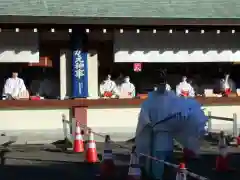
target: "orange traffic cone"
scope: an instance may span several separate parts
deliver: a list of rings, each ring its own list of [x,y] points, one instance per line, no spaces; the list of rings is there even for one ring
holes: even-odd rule
[[[176,180],[186,180],[187,179],[186,170],[185,163],[180,163],[178,169],[176,176]]]
[[[225,135],[223,131],[221,131],[220,134],[218,146],[219,150],[219,153],[216,158],[216,165],[215,170],[221,172],[225,172],[231,170],[229,167],[229,161],[228,148]]]
[[[84,144],[82,135],[83,135],[81,131],[80,130],[80,125],[77,121],[76,124],[75,137],[73,151],[77,153],[85,152],[84,151]]]
[[[140,180],[141,178],[141,171],[139,163],[139,159],[137,154],[135,150],[136,150],[136,146],[133,146],[132,149],[130,163],[129,167],[128,176],[127,180]]]
[[[113,178],[115,173],[115,163],[114,165],[112,150],[110,146],[110,136],[108,135],[106,135],[105,140],[105,145],[103,155],[103,157],[100,169],[100,173],[102,173],[99,175],[105,179],[106,177],[111,178]]]
[[[94,136],[90,128],[89,130],[89,137],[87,145],[87,149],[86,154],[85,161],[89,163],[94,163],[98,162],[97,152],[96,147],[96,143],[94,139]]]

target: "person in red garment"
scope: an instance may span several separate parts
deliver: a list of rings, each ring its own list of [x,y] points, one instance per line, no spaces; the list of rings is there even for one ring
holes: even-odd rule
[[[230,80],[230,74],[227,73],[223,79],[221,79],[220,84],[220,90],[223,96],[229,96],[231,93],[232,92],[235,90],[235,84],[231,78]]]
[[[179,83],[176,88],[176,94],[177,96],[190,97],[194,97],[195,95],[194,89],[193,88],[190,83],[187,82],[187,78],[188,77],[184,76],[183,75],[182,82]]]
[[[111,75],[108,75],[106,79],[100,84],[100,93],[101,97],[106,98],[113,98],[117,95],[118,95],[116,83],[115,82],[111,80]]]

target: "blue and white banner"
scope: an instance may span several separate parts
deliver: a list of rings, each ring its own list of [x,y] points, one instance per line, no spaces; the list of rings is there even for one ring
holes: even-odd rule
[[[83,47],[84,35],[82,32],[77,31],[72,34],[73,55],[72,56],[72,97],[75,98],[84,98],[88,97],[88,69],[87,58],[88,54],[87,52],[82,50]]]
[[[83,52],[80,50],[75,50],[73,51],[72,64],[72,81],[72,86],[73,94],[72,94],[74,98],[84,98],[88,97],[88,71],[87,56],[87,52]]]

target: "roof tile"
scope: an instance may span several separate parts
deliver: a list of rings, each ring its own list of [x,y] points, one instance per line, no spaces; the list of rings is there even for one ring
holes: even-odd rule
[[[169,18],[240,18],[240,1],[238,0],[166,0],[96,0],[70,0],[66,1],[62,0],[0,0],[0,15],[14,15],[41,16],[66,16],[89,17],[146,17]]]

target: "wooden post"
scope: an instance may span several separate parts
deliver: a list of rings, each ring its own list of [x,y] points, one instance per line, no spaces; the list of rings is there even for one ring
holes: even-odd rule
[[[71,122],[72,124],[72,135],[71,142],[73,143],[75,138],[76,124],[76,119],[77,118],[73,117]]]
[[[211,111],[208,111],[208,134],[212,132],[212,124]]]
[[[238,125],[237,120],[237,115],[235,112],[233,115],[233,137],[238,137],[239,133]]]

